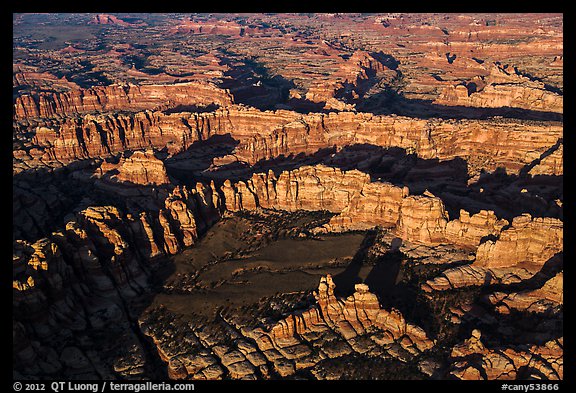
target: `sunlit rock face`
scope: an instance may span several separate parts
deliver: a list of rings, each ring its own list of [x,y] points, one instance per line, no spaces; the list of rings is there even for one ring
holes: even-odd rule
[[[108,172],[113,171],[117,172],[109,177],[113,181],[126,182],[141,185],[162,185],[171,183],[167,174],[163,161],[156,158],[152,150],[139,151],[134,152],[130,157],[120,159],[119,165],[109,165],[103,164],[100,170]]]

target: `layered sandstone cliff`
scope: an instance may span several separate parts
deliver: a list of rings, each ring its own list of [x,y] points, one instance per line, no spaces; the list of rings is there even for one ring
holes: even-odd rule
[[[514,311],[524,311],[532,313],[553,313],[563,306],[563,272],[560,272],[545,282],[543,286],[537,289],[508,293],[498,291],[490,294],[488,298],[489,302],[495,306],[496,311],[502,314],[509,314]]]
[[[235,21],[221,20],[195,20],[191,18],[185,18],[169,30],[169,34],[197,34],[218,35],[222,35],[238,37],[248,36],[255,34],[270,32],[272,29],[252,25],[248,26],[239,24]]]
[[[128,157],[122,157],[119,162],[115,164],[104,162],[100,167],[100,172],[111,172],[109,179],[112,181],[127,182],[140,185],[153,185],[172,184],[166,171],[163,161],[155,157],[153,149],[138,150]]]
[[[107,14],[96,14],[91,20],[88,24],[108,25],[123,26],[123,27],[132,26],[142,26],[146,24],[142,22],[138,23],[131,23],[123,20],[113,15]]]
[[[211,188],[199,183],[196,188],[190,190],[184,186],[177,186],[168,194],[159,210],[140,212],[138,216],[123,212],[112,206],[92,206],[78,212],[66,225],[66,229],[52,234],[51,238],[44,238],[31,245],[24,241],[16,240],[14,251],[15,276],[14,290],[23,291],[34,288],[39,279],[38,272],[42,271],[57,272],[59,269],[48,269],[53,260],[62,263],[60,249],[64,249],[68,259],[80,265],[90,265],[102,260],[117,285],[106,286],[111,289],[133,281],[138,282],[143,272],[140,262],[147,262],[162,254],[168,255],[173,254],[194,243],[198,236],[218,219],[220,204],[218,195],[213,193]],[[85,278],[91,280],[102,274],[88,274]]]
[[[38,88],[43,88],[61,90],[68,90],[81,89],[76,83],[70,81],[64,76],[60,78],[48,72],[38,72],[36,68],[19,65],[13,67],[13,88],[24,88],[32,86]]]
[[[409,352],[418,353],[432,348],[434,344],[421,328],[406,321],[398,310],[389,311],[381,309],[378,299],[369,289],[366,284],[356,284],[354,294],[343,300],[336,298],[334,294],[335,285],[330,275],[321,279],[318,289],[314,294],[318,305],[298,315],[292,315],[285,319],[280,321],[267,332],[253,331],[251,335],[262,334],[255,340],[261,350],[269,346],[270,341],[284,348],[288,342],[300,341],[300,337],[307,341],[312,337],[320,335],[324,332],[331,330],[346,339],[354,347],[353,339],[359,336],[380,331],[384,336],[370,336],[375,344],[384,345],[397,341]]]
[[[363,51],[356,51],[330,76],[330,80],[317,83],[309,87],[305,95],[306,100],[325,104],[325,109],[345,110],[354,107],[354,105],[370,88],[374,84],[383,80],[390,81],[397,75],[395,71],[389,68],[370,53]]]
[[[337,213],[323,229],[329,231],[363,230],[379,226],[393,229],[402,240],[430,244],[447,243],[474,250],[486,236],[499,234],[501,229],[508,224],[506,220],[499,220],[492,211],[482,211],[472,216],[462,209],[459,218],[450,220],[441,199],[429,193],[421,195],[409,195],[408,187],[400,187],[384,182],[371,182],[370,176],[357,170],[346,171],[322,165],[302,167],[296,170],[283,172],[277,177],[271,172],[254,174],[250,180],[233,183],[227,180],[222,187],[226,207],[229,211],[250,210],[257,208],[270,208],[291,211],[300,209],[307,210],[326,210]]]
[[[494,65],[493,64],[488,75],[476,78],[465,84],[447,86],[433,103],[443,105],[488,108],[498,108],[505,107],[547,112],[563,113],[563,96],[546,89],[545,83],[532,81],[529,78]]]
[[[461,120],[441,121],[437,119],[426,120],[395,116],[378,116],[366,113],[346,112],[302,115],[291,111],[262,111],[240,107],[231,107],[206,113],[185,113],[166,114],[148,111],[129,114],[86,115],[22,129],[21,133],[32,131],[35,137],[26,144],[25,154],[13,153],[30,166],[38,165],[39,160],[65,162],[88,157],[105,156],[126,150],[153,147],[160,149],[167,147],[171,155],[184,151],[195,141],[207,139],[214,135],[229,135],[239,142],[233,152],[237,158],[252,164],[260,160],[273,158],[280,155],[315,154],[319,149],[366,144],[384,148],[397,147],[416,154],[423,159],[450,160],[460,158],[466,161],[469,176],[478,175],[482,170],[490,172],[502,167],[508,174],[516,174],[529,165],[538,162],[538,173],[562,174],[562,168],[552,156],[544,154],[559,143],[562,147],[562,126],[555,123],[489,120]]]
[[[169,377],[173,379],[219,379],[223,378],[242,379],[270,378],[274,376],[287,377],[293,376],[300,371],[307,370],[320,379],[334,379],[334,376],[320,374],[318,366],[328,359],[345,358],[354,355],[380,356],[384,354],[406,362],[433,348],[434,343],[422,328],[405,320],[404,316],[396,309],[385,310],[380,307],[378,299],[365,284],[358,284],[354,294],[345,299],[338,299],[334,293],[335,286],[330,275],[321,278],[318,288],[314,295],[316,302],[308,309],[288,316],[268,326],[248,327],[236,317],[220,314],[220,324],[208,323],[206,328],[200,328],[192,323],[185,325],[163,308],[152,311],[141,318],[139,323],[144,333],[150,337],[163,362],[167,364]],[[186,330],[186,340],[174,340]]]
[[[206,106],[212,104],[227,106],[233,104],[233,99],[228,91],[220,89],[210,82],[188,82],[165,85],[150,85],[116,84],[108,86],[97,86],[86,89],[80,89],[59,93],[42,92],[37,94],[20,96],[16,98],[14,105],[14,117],[15,121],[38,118],[50,118],[72,116],[88,113],[95,113],[109,111],[140,111],[148,109],[166,109],[179,106]]]
[[[532,345],[528,348],[514,348],[502,347],[491,349],[487,348],[481,341],[481,332],[475,328],[472,332],[471,337],[453,348],[450,355],[453,361],[452,369],[449,374],[458,379],[473,380],[514,380],[519,378],[526,379],[537,376],[543,377],[549,380],[563,380],[563,338],[547,342],[543,345]],[[523,375],[519,375],[522,371]]]
[[[529,214],[525,214],[514,219],[510,227],[502,232],[496,241],[488,240],[478,248],[476,262],[479,266],[490,267],[501,267],[532,263],[543,264],[563,249],[563,222],[557,219],[547,218],[532,218]]]
[[[14,349],[15,369],[25,374],[14,374],[26,378],[37,376],[53,377],[62,376],[91,379],[121,375],[125,377],[147,375],[150,371],[145,363],[146,356],[139,340],[129,328],[131,316],[127,308],[129,303],[150,292],[152,273],[157,269],[159,259],[176,253],[195,242],[220,216],[218,195],[212,193],[212,188],[199,184],[193,189],[178,186],[168,193],[163,205],[156,209],[131,213],[124,212],[113,206],[91,206],[70,215],[64,228],[34,242],[15,240],[13,250],[13,285],[14,333],[20,338]],[[103,361],[90,347],[99,347],[115,360],[110,365],[116,373],[102,369]],[[79,348],[73,344],[65,345],[69,336],[75,334],[87,334],[91,337]],[[128,352],[99,337],[115,337],[133,348]]]
[[[547,218],[533,218],[528,214],[514,218],[509,228],[504,228],[498,235],[497,240],[487,240],[478,246],[475,260],[472,264],[458,267],[444,271],[440,276],[426,282],[422,288],[427,291],[452,289],[470,286],[476,286],[500,283],[507,284],[517,283],[529,279],[542,270],[543,266],[555,258],[561,258],[563,247],[563,222],[557,219]]]

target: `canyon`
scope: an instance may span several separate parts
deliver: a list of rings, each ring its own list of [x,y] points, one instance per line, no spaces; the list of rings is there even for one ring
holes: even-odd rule
[[[13,123],[13,379],[152,380],[343,380],[456,380],[563,380],[563,88],[562,15],[552,14],[346,14],[14,14]]]

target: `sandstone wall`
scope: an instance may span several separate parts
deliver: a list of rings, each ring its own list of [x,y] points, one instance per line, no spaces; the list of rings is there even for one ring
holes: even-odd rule
[[[563,96],[554,92],[547,90],[544,83],[533,81],[526,77],[493,65],[490,69],[488,75],[482,78],[476,78],[471,81],[475,86],[470,92],[465,84],[446,86],[439,96],[434,102],[441,105],[474,107],[483,108],[496,108],[507,107],[546,112],[563,113]]]
[[[323,229],[327,231],[365,230],[379,226],[393,229],[402,240],[430,244],[450,243],[467,249],[475,250],[482,240],[489,235],[497,235],[508,222],[497,218],[492,211],[483,210],[472,216],[465,210],[461,210],[460,217],[450,220],[441,199],[429,193],[417,196],[409,195],[408,187],[400,187],[384,182],[371,182],[370,176],[357,170],[346,171],[322,165],[302,167],[291,171],[284,171],[277,177],[271,172],[254,174],[250,180],[233,183],[227,180],[221,188],[226,209],[230,211],[247,210],[262,208],[292,211],[299,210],[327,210],[336,214]]]
[[[14,106],[14,119],[18,121],[30,118],[44,118],[63,117],[94,112],[115,111],[139,111],[156,108],[168,108],[180,105],[188,105],[205,106],[211,104],[226,106],[233,104],[233,98],[227,90],[220,89],[213,84],[201,82],[188,82],[168,85],[135,85],[129,84],[123,85],[97,86],[86,89],[77,89],[60,93],[52,93],[44,92],[34,95],[24,95],[17,97]]]
[[[323,148],[342,147],[354,144],[370,144],[384,148],[399,147],[424,159],[450,160],[458,157],[467,161],[469,175],[479,174],[482,169],[491,172],[502,166],[509,174],[518,173],[523,167],[539,160],[543,154],[561,140],[563,132],[562,125],[514,120],[426,120],[394,116],[377,116],[366,113],[342,112],[338,113],[301,115],[290,111],[262,111],[241,107],[233,107],[206,113],[176,113],[167,115],[160,112],[146,111],[130,114],[85,115],[79,118],[69,118],[32,128],[34,135],[24,154],[18,154],[21,150],[15,150],[14,157],[27,161],[30,167],[40,160],[68,162],[81,158],[106,156],[130,149],[141,149],[146,147],[167,148],[169,153],[175,154],[186,149],[195,141],[207,139],[214,135],[229,135],[239,142],[234,151],[237,158],[252,164],[260,160],[300,153],[313,154]],[[562,174],[562,168],[550,156],[540,162],[536,173]],[[29,128],[24,127],[16,132],[25,132]]]

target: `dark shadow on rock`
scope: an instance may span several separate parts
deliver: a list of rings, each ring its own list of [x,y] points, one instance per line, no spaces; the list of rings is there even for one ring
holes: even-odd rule
[[[507,174],[505,168],[498,168],[491,173],[483,172],[475,183],[468,184],[468,161],[458,157],[449,160],[423,159],[398,147],[383,147],[370,144],[353,144],[338,149],[334,146],[323,148],[311,154],[299,153],[262,160],[251,166],[246,163],[237,162],[221,167],[214,171],[202,173],[202,180],[207,181],[213,180],[218,184],[229,178],[232,181],[247,180],[255,173],[266,173],[271,169],[277,177],[282,172],[296,169],[305,166],[321,164],[347,171],[355,169],[370,175],[371,182],[388,182],[401,187],[408,186],[411,195],[418,195],[428,191],[441,198],[451,219],[459,218],[461,208],[474,215],[481,210],[493,210],[498,217],[509,220],[524,213],[528,213],[535,217],[562,218],[562,207],[552,202],[557,199],[561,199],[563,192],[563,176],[539,175],[538,176]]]
[[[487,108],[460,106],[450,106],[435,104],[432,100],[416,99],[407,98],[393,89],[387,89],[369,97],[365,100],[357,105],[358,111],[369,112],[378,115],[390,115],[394,114],[398,115],[422,118],[426,119],[430,118],[453,119],[477,119],[482,120],[497,117],[527,120],[558,121],[563,122],[563,114],[554,112],[539,111],[519,108],[506,107],[492,108]]]
[[[403,243],[401,238],[397,237],[394,237],[391,243],[390,248],[390,252],[399,252],[401,247]]]
[[[231,154],[239,143],[239,141],[233,138],[230,133],[213,135],[205,140],[200,140],[193,143],[184,151],[168,158],[164,161],[168,175],[173,177],[183,183],[190,186],[194,186],[196,182],[205,178],[200,174],[212,165],[213,159],[223,157]]]
[[[550,258],[543,264],[541,269],[533,276],[530,278],[517,283],[506,285],[501,284],[491,285],[486,291],[494,292],[499,291],[508,293],[539,289],[550,279],[563,270],[563,251],[557,253]]]
[[[336,287],[337,296],[343,297],[351,295],[355,290],[354,285],[363,282],[359,275],[359,274],[362,267],[367,258],[367,253],[369,249],[374,243],[376,241],[377,233],[375,229],[368,231],[359,248],[352,260],[343,272],[333,276],[333,280]]]
[[[49,235],[62,227],[64,217],[87,195],[93,194],[94,185],[83,181],[69,175],[74,172],[81,170],[94,170],[98,165],[95,159],[88,159],[72,163],[63,167],[53,168],[42,167],[26,170],[12,176],[12,188],[13,209],[12,220],[12,230],[13,238],[23,239],[32,242]]]
[[[519,367],[517,371],[517,375],[516,379],[519,380],[532,380],[536,379],[543,380],[548,380],[549,378],[544,375],[545,374],[541,371],[533,367],[525,366],[521,366],[523,367]],[[531,355],[534,356],[535,358],[535,355]],[[543,363],[546,364],[546,362]],[[558,378],[561,379],[563,378]]]
[[[486,243],[484,242],[490,241],[495,242],[498,238],[499,237],[493,234],[488,234],[490,235],[483,236],[480,240],[479,244]]]
[[[302,114],[319,113],[328,113],[331,111],[324,109],[326,102],[324,101],[317,102],[309,100],[305,98],[298,98],[290,97],[286,102],[286,108]]]
[[[240,62],[234,62],[222,57],[221,62],[231,68],[223,74],[225,77],[218,87],[228,89],[234,98],[234,102],[254,107],[260,110],[273,110],[279,105],[287,104],[290,90],[296,88],[294,82],[279,75],[272,76],[266,67],[255,58],[245,58]]]
[[[403,257],[399,249],[402,244],[402,239],[395,237],[392,241],[390,248],[386,255],[378,259],[378,260],[364,281],[369,287],[371,292],[376,294],[381,299],[386,299],[389,295],[393,293],[396,288],[401,267]]]
[[[563,138],[559,138],[555,144],[541,154],[539,158],[526,165],[521,169],[519,173],[519,177],[524,177],[529,176],[529,173],[535,166],[540,164],[542,160],[550,155],[559,149],[559,148],[563,143]]]
[[[550,258],[534,276],[521,282],[507,285],[503,284],[488,284],[491,276],[486,272],[485,286],[478,288],[464,288],[454,291],[447,291],[455,294],[464,293],[471,293],[475,295],[467,302],[473,304],[473,308],[462,316],[462,322],[459,326],[457,336],[462,340],[468,338],[472,329],[477,328],[482,332],[482,341],[489,349],[503,345],[528,345],[533,344],[542,345],[546,342],[563,336],[563,306],[554,307],[544,313],[536,313],[511,309],[508,313],[498,313],[495,306],[488,301],[488,296],[495,292],[512,293],[539,289],[552,277],[563,270],[563,252],[559,252]],[[441,296],[451,296],[449,292]]]
[[[535,217],[546,217],[563,218],[562,207],[552,202],[556,200],[563,200],[563,175],[536,175],[532,176],[526,173],[535,165],[533,161],[521,169],[518,174],[508,174],[505,168],[499,166],[494,172],[482,172],[477,181],[469,185],[473,193],[487,200],[494,198],[501,200],[493,209],[496,213],[510,221],[514,217],[526,212]],[[503,195],[508,195],[509,203],[503,203]],[[508,210],[510,214],[502,214],[504,209]]]
[[[132,334],[141,345],[146,362],[145,367],[150,375],[160,378],[166,379],[168,375],[166,365],[161,359],[153,342],[143,333],[138,324],[138,320],[143,311],[152,304],[154,290],[158,284],[159,278],[174,271],[173,261],[162,255],[151,260],[142,257],[141,251],[132,238],[126,225],[120,221],[114,221],[110,225],[130,244],[119,257],[115,251],[115,246],[96,225],[88,224],[89,237],[94,240],[95,252],[103,273],[113,282],[116,290],[111,293],[105,288],[104,295],[100,295],[98,285],[92,286],[93,281],[84,282],[84,296],[89,297],[85,293],[95,294],[97,298],[102,296],[120,308],[123,314],[121,319],[128,323],[128,334]],[[104,337],[119,337],[117,323],[108,323],[101,327],[97,328],[90,326],[82,333],[85,337],[100,340]],[[75,248],[68,249],[62,246],[62,257],[75,272],[77,276],[82,278],[83,274],[76,268],[76,256],[69,253]],[[148,287],[142,287],[136,283],[133,271],[146,275]],[[122,289],[128,289],[135,293],[131,295],[123,293]],[[118,346],[118,354],[123,350],[127,353],[129,349]],[[79,294],[81,302],[87,301]],[[136,265],[134,269],[127,266]]]
[[[233,62],[225,58],[220,59],[222,63],[227,65],[231,68],[224,73],[225,79],[220,83],[220,87],[229,90],[233,96],[236,103],[247,105],[263,110],[286,109],[304,114],[313,113],[329,113],[337,110],[325,108],[327,101],[312,101],[305,98],[306,92],[298,87],[293,81],[289,80],[278,74],[272,76],[269,70],[255,57],[244,58],[239,62]],[[342,81],[342,87],[334,92],[334,98],[344,103],[357,104],[361,102],[365,93],[367,92],[381,80],[374,69],[363,67],[367,78],[359,80],[357,84],[346,81]],[[369,53],[376,61],[381,63],[386,67],[399,73],[398,66],[400,62],[391,55],[380,52]],[[290,91],[299,90],[300,97],[290,97]]]
[[[452,64],[456,59],[457,55],[455,54],[451,55],[450,52],[446,52],[445,55],[449,64]]]
[[[386,54],[381,51],[379,52],[374,52],[370,53],[370,55],[388,68],[392,70],[397,70],[400,63],[394,56],[387,54]]]
[[[420,289],[420,285],[425,281],[423,276],[415,276],[414,268],[422,267],[425,269],[436,268],[435,266],[419,265],[399,251],[403,241],[397,237],[392,240],[386,253],[376,258],[372,263],[373,267],[364,280],[370,291],[376,295],[382,308],[386,310],[393,308],[401,312],[406,320],[423,328],[427,333],[429,337],[436,338],[442,325],[438,315],[434,311],[439,305],[435,303],[430,305]]]
[[[386,148],[369,144],[354,144],[338,149],[334,146],[322,148],[312,154],[299,153],[260,161],[253,165],[240,161],[235,161],[211,169],[213,159],[231,155],[239,142],[229,134],[211,136],[206,140],[194,142],[183,152],[164,159],[168,175],[187,187],[194,187],[197,181],[208,183],[213,180],[218,188],[227,178],[232,181],[247,180],[255,173],[273,171],[277,177],[282,171],[293,170],[302,166],[322,164],[343,170],[358,170],[370,175],[371,181],[388,182],[401,187],[408,186],[411,195],[418,195],[427,190],[441,198],[451,219],[459,218],[460,208],[474,214],[482,210],[493,210],[498,217],[509,220],[523,213],[528,213],[535,217],[547,217],[562,218],[562,207],[553,201],[563,198],[563,176],[540,175],[532,176],[527,173],[538,163],[532,162],[521,169],[519,175],[508,174],[504,168],[498,168],[491,173],[483,172],[475,183],[468,184],[467,161],[458,157],[451,160],[422,159],[400,147]],[[70,174],[80,169],[94,170],[97,160],[91,159],[73,163],[61,168],[50,169],[44,168],[23,171],[13,176],[13,189],[16,197],[45,199],[48,193],[22,193],[17,184],[39,185],[43,184],[48,187],[52,184],[73,197],[72,205],[76,205],[85,193],[93,188],[93,184],[84,182],[80,187]],[[119,198],[109,191],[98,190],[102,203],[116,203],[121,200],[119,207],[138,212],[146,209],[139,207],[138,198]],[[52,208],[50,215],[56,215],[51,225],[46,224],[45,230],[33,236],[50,233],[61,224],[61,219],[66,213]],[[133,191],[142,190],[142,199],[147,195],[156,199],[163,197],[159,194],[164,187],[133,186]],[[541,155],[539,161],[560,147],[560,141]],[[26,211],[15,209],[14,214],[15,223],[27,221],[18,217]],[[110,156],[109,160],[114,163],[120,156]],[[159,151],[157,155],[161,159],[167,152]]]
[[[170,108],[163,111],[164,114],[170,114],[184,112],[190,112],[199,113],[212,112],[220,108],[220,106],[216,104],[212,103],[206,106],[190,105],[185,105],[181,104]]]

